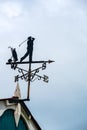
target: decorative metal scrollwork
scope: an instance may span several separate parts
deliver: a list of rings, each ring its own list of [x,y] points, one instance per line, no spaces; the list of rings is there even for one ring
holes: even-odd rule
[[[16,77],[15,75],[15,80],[13,81],[17,82],[19,78],[19,75],[17,75]]]
[[[42,65],[42,70],[46,69],[46,63],[45,61]]]
[[[22,75],[18,76],[20,75],[15,76],[15,81],[16,83],[19,79],[24,80],[27,82],[28,80],[29,82],[29,80],[33,82],[34,81],[37,79],[39,80],[43,79],[44,82],[48,83],[48,76],[44,75],[44,76],[37,75],[37,72],[38,74],[41,68],[42,70],[46,69],[46,62],[44,62],[41,67],[35,69],[30,72],[30,79],[28,78],[29,72],[28,71],[18,67],[15,68],[19,70],[17,71]],[[25,74],[25,72],[26,72],[26,73]]]
[[[43,81],[48,83],[49,79],[48,81],[48,76],[44,75],[43,80]]]

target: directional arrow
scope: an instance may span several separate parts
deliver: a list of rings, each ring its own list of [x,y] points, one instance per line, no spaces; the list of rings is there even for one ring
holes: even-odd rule
[[[47,61],[36,61],[28,62],[30,61],[20,62],[15,62],[11,61],[13,62],[9,62],[5,63],[8,65],[15,64],[27,64],[32,63],[30,64],[35,63],[45,63],[43,62],[47,63],[51,63],[56,61],[50,60]]]

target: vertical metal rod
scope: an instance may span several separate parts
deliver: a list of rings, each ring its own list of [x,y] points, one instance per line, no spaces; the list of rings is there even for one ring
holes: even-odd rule
[[[31,63],[29,63],[29,68],[28,81],[28,86],[27,95],[27,99],[29,99],[30,95],[30,83],[31,71]]]

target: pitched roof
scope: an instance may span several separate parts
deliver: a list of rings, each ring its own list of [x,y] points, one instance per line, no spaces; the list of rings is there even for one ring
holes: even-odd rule
[[[11,97],[13,98],[8,98],[0,99],[0,103],[1,101],[5,102],[3,101],[9,101],[9,103],[20,103],[22,108],[23,108],[25,112],[27,115],[27,116],[31,116],[31,118],[35,125],[37,126],[38,130],[43,130],[41,128],[33,116],[28,108],[24,102],[24,101],[28,99],[25,99],[21,100],[23,99],[18,99],[18,97]]]

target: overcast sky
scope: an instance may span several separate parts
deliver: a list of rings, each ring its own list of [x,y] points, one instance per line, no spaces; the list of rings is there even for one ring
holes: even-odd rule
[[[18,72],[10,69],[10,66],[6,66],[5,64],[11,55],[10,49],[8,49],[8,45],[9,46],[15,47],[17,51],[19,60],[24,54],[26,50],[26,43],[19,48],[18,45],[23,41],[30,35],[36,38],[34,44],[33,60],[55,60],[55,63],[49,64],[47,65],[47,69],[42,71],[41,74],[49,75],[49,83],[45,83],[42,81],[36,81],[31,83],[30,102],[26,103],[28,107],[37,121],[40,125],[43,130],[87,130],[87,35],[87,1],[85,0],[0,0],[0,60],[0,71],[1,75],[0,76],[0,98],[9,97],[13,95],[16,85],[14,82],[14,76],[18,74]],[[27,94],[27,83],[24,81],[19,81],[19,83],[22,95],[22,98],[25,98]]]

